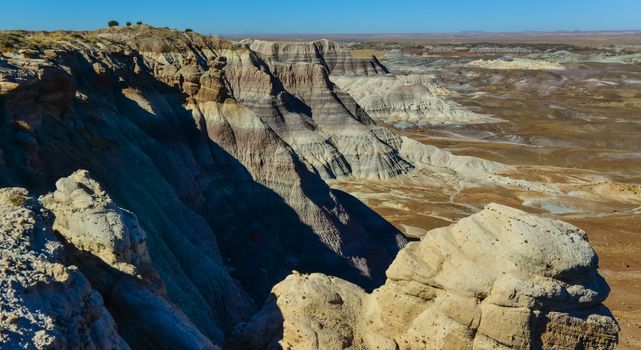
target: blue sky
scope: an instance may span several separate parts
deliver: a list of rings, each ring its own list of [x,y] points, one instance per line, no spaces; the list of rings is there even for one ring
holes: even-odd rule
[[[0,29],[23,29],[40,30],[73,29],[82,30],[103,27],[109,19],[115,19],[121,22],[139,20],[157,26],[166,26],[179,29],[190,28],[203,33],[236,34],[317,33],[406,33],[474,31],[532,31],[641,29],[641,0],[409,0],[316,0],[312,1],[270,0],[219,1],[215,0],[121,0],[105,1],[39,0],[5,0],[0,7]]]

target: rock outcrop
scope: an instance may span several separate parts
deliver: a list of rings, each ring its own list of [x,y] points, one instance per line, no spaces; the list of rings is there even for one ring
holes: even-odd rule
[[[406,159],[414,164],[417,169],[426,169],[441,168],[454,173],[463,178],[474,179],[482,179],[490,182],[494,182],[494,174],[513,171],[513,167],[508,165],[476,157],[455,155],[431,145],[427,145],[406,137],[401,137],[402,142],[399,148],[399,153]]]
[[[518,58],[520,59],[503,60],[505,59],[487,60],[476,60],[469,63],[472,66],[486,69],[505,70],[563,70],[566,68],[561,64],[542,60],[524,59]]]
[[[608,349],[616,347],[618,326],[611,314],[602,304],[609,292],[608,286],[597,271],[597,259],[582,230],[563,222],[546,219],[492,203],[482,211],[450,226],[430,231],[417,242],[410,243],[401,251],[387,272],[387,283],[370,294],[349,282],[319,274],[303,275],[295,273],[273,288],[273,296],[261,311],[249,322],[238,325],[230,341],[239,348],[268,348],[277,344],[285,348],[302,349],[526,349],[534,348],[585,349]],[[281,321],[282,327],[273,326]]]
[[[469,124],[497,122],[501,119],[475,113],[448,99],[451,92],[439,86],[433,77],[426,75],[397,75],[375,76],[360,76],[332,75],[330,79],[344,91],[350,94],[367,113],[374,119],[399,128],[445,124]]]
[[[56,238],[51,228],[52,215],[23,188],[2,188],[0,195],[0,349],[64,349],[73,348],[111,350],[116,349],[130,349],[118,333],[114,320],[105,307],[101,295],[93,289],[85,276],[75,266],[66,266],[63,251],[63,246]]]
[[[374,57],[367,59],[355,59],[348,50],[337,43],[337,42],[324,39],[310,42],[274,42],[248,39],[240,42],[246,45],[253,51],[266,58],[271,61],[286,63],[296,63],[319,64],[323,66],[330,74],[347,75],[378,75],[390,73],[385,66],[384,66]]]
[[[68,177],[58,180],[56,184],[57,190],[41,199],[47,209],[51,210],[55,216],[53,228],[64,237],[64,239],[78,249],[90,253],[115,269],[129,275],[157,279],[157,275],[147,251],[146,242],[146,235],[134,214],[115,205],[112,200],[95,180],[90,177],[87,171],[81,170]]]
[[[87,171],[81,170],[56,182],[56,191],[41,198],[42,202],[54,215],[53,229],[63,237],[68,246],[67,253],[68,259],[88,275],[92,285],[113,305],[119,305],[112,311],[128,343],[135,348],[215,349],[211,341],[198,330],[179,309],[166,299],[166,288],[155,269],[147,251],[145,231],[141,227],[136,216],[127,210],[117,206],[97,181],[92,178]]]
[[[354,101],[335,97],[326,69],[317,62],[325,57],[316,55],[315,62],[280,63],[261,57],[244,46],[231,48],[218,42],[216,52],[209,52],[198,46],[192,46],[185,59],[178,61],[157,60],[159,56],[143,51],[149,66],[160,72],[175,72],[173,76],[160,75],[160,79],[169,82],[184,82],[179,86],[188,97],[185,107],[191,112],[198,128],[244,166],[256,182],[272,190],[289,206],[295,210],[300,221],[312,228],[322,244],[338,256],[345,258],[354,269],[352,279],[375,279],[382,276],[383,268],[379,262],[381,250],[370,245],[364,237],[377,234],[367,232],[347,214],[341,203],[335,199],[319,175],[334,174],[390,177],[409,167],[392,148],[380,141],[374,133],[344,105],[351,103],[353,109],[358,108]],[[344,270],[344,263],[310,248],[304,255],[309,264]],[[325,124],[331,125],[349,138],[333,142],[335,132],[318,127]],[[394,248],[396,241],[404,241],[397,232],[391,235],[383,245]],[[344,121],[352,130],[347,132],[330,122],[332,118]],[[299,238],[289,238],[297,247],[310,245]],[[302,96],[310,97],[306,101],[323,100],[315,105],[311,102],[294,102]],[[317,111],[318,115],[305,115],[291,109]],[[287,70],[282,77],[277,72],[278,68]],[[388,252],[381,261],[391,260]],[[287,60],[287,56],[282,52],[278,58]],[[285,121],[282,113],[289,113],[289,119]],[[360,144],[365,150],[355,149]],[[298,89],[307,91],[307,96]],[[273,203],[265,203],[266,208]]]
[[[2,290],[7,334],[2,335],[0,343],[10,347],[40,348],[45,349],[72,348],[114,349],[145,348],[217,349],[210,340],[199,331],[179,309],[166,299],[165,287],[160,279],[146,250],[145,233],[132,213],[116,206],[97,182],[90,177],[86,171],[80,171],[58,181],[58,190],[40,199],[51,211],[44,208],[42,203],[28,196],[26,189],[12,188],[0,190],[0,207],[4,218],[3,229],[7,236],[3,240],[3,273]],[[62,245],[54,236],[54,231],[62,236]],[[111,313],[104,307],[103,298],[110,307]]]
[[[352,59],[348,51],[338,47],[336,43],[324,40],[317,42],[288,44],[259,41],[244,43],[246,49],[239,49],[223,51],[228,60],[226,75],[235,99],[251,109],[315,171],[323,178],[339,178],[349,176],[368,178],[388,178],[410,171],[413,167],[398,155],[393,143],[387,139],[395,137],[385,129],[378,127],[349,94],[342,91],[329,80],[330,74],[363,75],[376,75],[388,73],[382,67],[372,70],[355,68],[361,66],[353,62],[367,62],[366,66],[382,66],[376,61]]]

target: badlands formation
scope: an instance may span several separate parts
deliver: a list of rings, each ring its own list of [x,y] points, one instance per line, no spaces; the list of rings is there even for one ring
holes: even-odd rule
[[[604,304],[610,289],[598,271],[598,260],[583,231],[569,224],[493,203],[448,227],[405,234],[355,197],[330,185],[344,181],[384,183],[441,180],[460,187],[487,185],[552,192],[558,190],[543,183],[512,176],[517,167],[471,156],[460,156],[397,133],[374,120],[405,121],[414,125],[497,122],[501,119],[474,112],[444,97],[450,93],[428,77],[396,76],[376,58],[356,59],[343,47],[329,40],[290,43],[255,40],[227,41],[217,37],[140,26],[87,32],[40,33],[16,31],[0,33],[0,210],[0,347],[10,349],[491,349],[609,349],[617,346],[619,325]]]
[[[481,60],[483,59],[470,62],[469,64],[476,67],[490,69],[500,69],[523,70],[565,70],[564,66],[560,64],[541,60],[519,59],[505,60],[501,59],[493,60]]]
[[[332,76],[332,81],[343,90],[349,93],[365,110],[373,118],[401,129],[413,126],[421,127],[436,124],[465,124],[497,122],[501,120],[475,113],[447,99],[451,92],[435,84],[435,78],[427,75],[403,75],[397,76],[389,75],[377,76]]]

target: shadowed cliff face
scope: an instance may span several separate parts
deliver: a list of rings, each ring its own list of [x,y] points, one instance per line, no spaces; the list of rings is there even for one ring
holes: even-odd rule
[[[404,240],[390,225],[362,225],[377,216],[372,212],[353,218],[317,174],[273,129],[251,110],[237,103],[221,70],[226,63],[216,52],[230,49],[231,44],[215,39],[166,31],[142,30],[132,35],[117,33],[96,33],[95,43],[82,36],[74,42],[54,43],[31,58],[16,54],[0,58],[3,92],[1,96],[0,185],[5,186],[23,186],[38,194],[51,190],[54,182],[80,168],[89,170],[119,204],[136,213],[147,234],[149,254],[166,288],[168,300],[178,306],[204,335],[220,343],[226,329],[249,316],[264,300],[272,286],[293,270],[320,271],[342,276],[369,289],[382,281],[383,272]],[[112,283],[99,292],[110,296]],[[136,331],[128,331],[124,336],[135,337]],[[124,319],[121,312],[115,312],[116,318]]]

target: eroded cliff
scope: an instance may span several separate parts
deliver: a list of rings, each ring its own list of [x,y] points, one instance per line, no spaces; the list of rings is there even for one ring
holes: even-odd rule
[[[382,77],[390,72],[375,59],[357,60],[334,42],[278,43],[251,40],[234,43],[215,37],[142,26],[88,32],[47,34],[24,32],[2,33],[15,50],[0,56],[0,185],[26,187],[40,202],[28,196],[26,190],[12,190],[53,216],[44,231],[58,233],[56,253],[44,258],[87,277],[82,288],[86,295],[102,295],[105,308],[98,298],[79,315],[99,315],[101,334],[90,334],[91,342],[107,347],[208,349],[224,344],[257,349],[277,343],[284,317],[284,341],[308,347],[307,339],[292,341],[299,315],[310,338],[329,333],[328,343],[315,342],[316,348],[371,347],[421,339],[435,349],[444,346],[442,338],[451,333],[467,344],[477,343],[476,331],[505,346],[526,348],[526,333],[512,343],[483,332],[477,323],[455,322],[439,313],[418,317],[414,312],[431,309],[454,290],[465,295],[467,304],[482,304],[480,294],[471,296],[459,286],[438,288],[440,281],[417,286],[415,275],[402,279],[405,270],[421,273],[417,266],[403,257],[426,244],[410,243],[394,261],[394,257],[409,241],[394,227],[350,195],[330,189],[324,180],[347,177],[381,180],[439,168],[455,178],[489,181],[511,167],[473,157],[461,157],[399,136],[377,125],[350,95],[331,82],[330,75]],[[605,315],[598,327],[578,317],[576,327],[558,328],[569,344],[599,343],[606,347],[616,343],[616,323]],[[589,299],[572,301],[560,315],[598,305],[608,293],[596,273],[596,260],[589,256],[590,264],[577,267],[585,273],[586,283],[566,280],[560,275],[542,276],[565,283],[575,295],[588,282],[597,284]],[[433,297],[403,299],[411,314],[396,315],[395,302],[386,292],[413,296],[433,293]],[[34,345],[38,327],[0,340]],[[418,319],[465,333],[425,332]],[[336,276],[289,277],[275,288],[272,300],[269,291],[293,270]],[[591,251],[580,234],[568,247],[587,254]],[[496,264],[474,255],[452,260],[456,263]],[[359,321],[367,304],[372,307],[371,328]],[[289,294],[307,301],[278,309]],[[51,332],[40,337],[65,340],[76,335]],[[526,281],[537,284],[541,273],[526,270]],[[299,287],[321,295],[321,301],[299,293]],[[315,313],[327,313],[330,323],[314,321]],[[40,247],[25,245],[20,254],[30,255]],[[447,276],[453,280],[466,276],[454,268]],[[14,224],[8,234],[29,236]],[[520,324],[504,332],[530,332]],[[530,304],[517,306],[524,313],[537,309]],[[506,271],[495,269],[485,282]],[[492,288],[479,286],[486,297]],[[64,317],[51,327],[65,326]],[[366,343],[364,334],[378,334]],[[605,314],[601,307],[587,313]],[[447,236],[433,242],[447,244]],[[339,288],[327,298],[322,293]],[[479,232],[491,235],[494,228]],[[371,295],[367,292],[386,283]],[[68,293],[62,286],[55,293]]]
[[[147,251],[168,296],[207,337],[220,344],[228,327],[250,316],[268,294],[271,287],[295,268],[305,271],[326,271],[369,287],[376,285],[404,240],[400,233],[370,211],[356,209],[352,215],[313,169],[259,115],[236,101],[222,70],[226,61],[216,52],[230,49],[233,45],[217,38],[142,27],[134,31],[110,31],[72,34],[44,43],[33,40],[33,33],[17,32],[10,35],[23,50],[1,56],[2,104],[0,179],[3,186],[24,186],[37,193],[49,192],[58,178],[65,177],[80,168],[89,170],[119,204],[136,213],[147,236]],[[80,250],[106,249],[110,247],[79,235],[87,223],[81,221],[59,222],[57,230]],[[139,273],[132,260],[146,261],[144,255],[134,254],[121,263],[113,254],[123,247],[135,248],[136,230],[114,247],[114,252],[93,252],[105,263],[117,262],[116,271]],[[61,182],[57,194],[47,201],[63,217],[79,203],[66,203],[65,193],[75,189],[70,180]],[[127,294],[119,299],[127,303]]]

